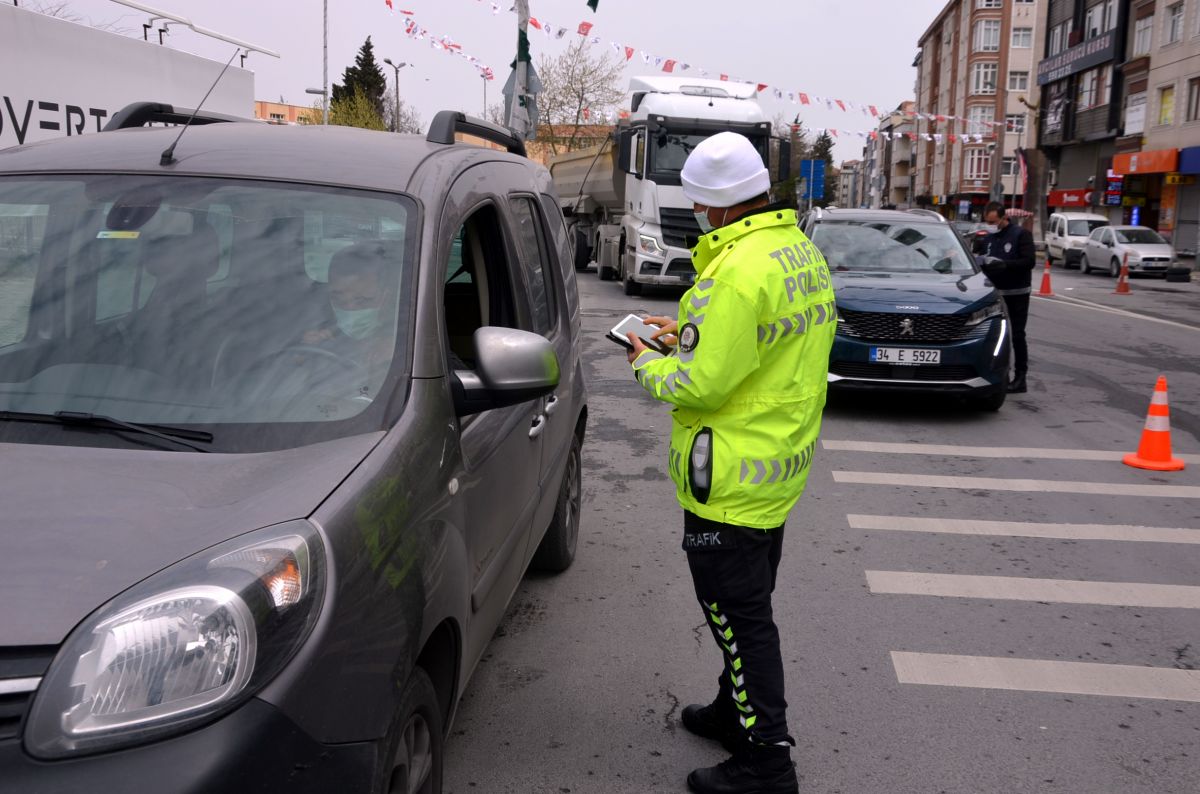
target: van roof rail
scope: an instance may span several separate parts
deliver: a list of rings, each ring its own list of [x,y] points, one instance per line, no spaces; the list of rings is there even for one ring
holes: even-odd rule
[[[194,109],[177,108],[169,104],[156,102],[138,102],[127,105],[116,113],[104,127],[103,131],[109,131],[132,128],[140,128],[152,123],[169,124],[185,124],[192,116]],[[238,122],[252,122],[252,119],[210,112],[200,112],[191,123],[195,125]]]
[[[460,112],[447,110],[437,113],[432,122],[426,137],[427,142],[444,145],[453,145],[456,141],[456,132],[480,138],[503,147],[510,153],[524,157],[528,154],[525,145],[512,130]]]

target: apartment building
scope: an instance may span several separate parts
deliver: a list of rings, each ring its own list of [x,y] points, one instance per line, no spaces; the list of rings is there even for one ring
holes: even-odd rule
[[[1028,187],[1019,152],[1034,145],[1031,129],[1035,69],[1042,53],[1048,5],[1054,0],[950,0],[919,40],[916,89],[917,111],[913,179],[914,203],[933,207],[949,217],[979,217],[988,200],[1003,200],[1009,207],[1023,208]]]
[[[857,208],[863,205],[862,178],[862,161],[858,160],[842,161],[840,168],[838,200],[839,206],[850,208]]]
[[[1113,214],[1123,222],[1154,227],[1173,241],[1178,249],[1194,252],[1200,249],[1200,54],[1200,0],[1132,0],[1129,11],[1129,30],[1123,59],[1122,136],[1116,139],[1112,171],[1106,185],[1106,196],[1121,201]]]

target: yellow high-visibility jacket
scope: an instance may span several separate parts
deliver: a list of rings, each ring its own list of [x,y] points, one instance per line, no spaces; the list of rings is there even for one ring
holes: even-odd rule
[[[638,381],[654,398],[673,405],[669,467],[682,508],[713,521],[763,530],[781,526],[804,490],[814,453],[826,397],[829,356],[837,324],[832,280],[823,256],[799,229],[795,210],[768,209],[742,218],[703,237],[692,253],[698,280],[679,303],[679,345],[674,355],[665,357],[648,350],[633,362]]]

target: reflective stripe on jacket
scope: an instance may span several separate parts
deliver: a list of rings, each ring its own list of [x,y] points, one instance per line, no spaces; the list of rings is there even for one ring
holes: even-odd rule
[[[764,530],[782,525],[804,489],[815,448],[826,396],[828,363],[837,323],[832,279],[822,254],[798,228],[796,211],[771,209],[744,217],[703,237],[692,254],[698,282],[681,300],[679,314],[679,348],[670,357],[644,352],[633,364],[639,382],[655,399],[674,404],[669,467],[681,507],[706,519]]]

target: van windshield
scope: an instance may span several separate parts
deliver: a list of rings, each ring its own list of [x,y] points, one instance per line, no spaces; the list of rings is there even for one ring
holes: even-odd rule
[[[1106,220],[1096,219],[1090,219],[1088,220],[1072,220],[1068,221],[1068,234],[1072,236],[1088,237],[1096,229],[1110,225]]]
[[[947,224],[935,223],[840,221],[823,221],[816,226],[811,238],[821,251],[830,267],[834,272],[854,272],[968,275],[975,273],[976,269],[959,238]]]
[[[408,304],[416,235],[410,228],[414,204],[402,196],[330,188],[224,179],[102,175],[0,178],[0,412],[42,416],[65,412],[95,414],[140,424],[192,428],[210,433],[217,451],[256,451],[296,446],[383,428],[385,403],[403,389],[408,357]],[[107,441],[86,441],[92,434],[62,434],[49,425],[8,420],[0,421],[0,441],[135,446],[114,435]]]

